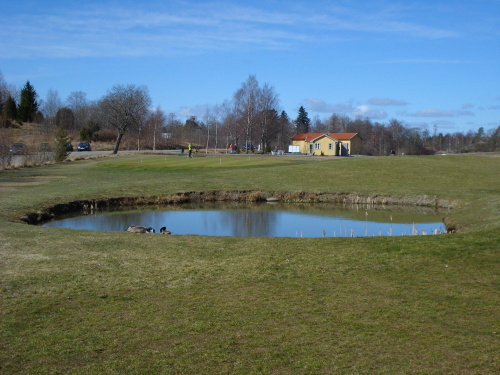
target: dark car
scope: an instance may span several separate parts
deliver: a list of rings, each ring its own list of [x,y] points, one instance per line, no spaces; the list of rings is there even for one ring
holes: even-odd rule
[[[28,147],[23,143],[14,143],[10,149],[10,152],[15,155],[21,155],[28,154]]]
[[[89,143],[87,142],[80,142],[77,147],[77,151],[91,151],[91,147]]]
[[[73,145],[69,142],[65,144],[66,151],[68,152],[72,152],[74,149],[73,150]]]

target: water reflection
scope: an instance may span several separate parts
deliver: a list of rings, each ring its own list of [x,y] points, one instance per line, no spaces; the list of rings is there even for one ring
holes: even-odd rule
[[[197,235],[251,237],[335,237],[392,236],[423,234],[435,234],[446,232],[442,219],[445,213],[426,208],[373,207],[361,206],[342,206],[330,204],[279,204],[198,203],[190,204],[164,206],[155,208],[149,207],[121,208],[90,214],[63,218],[43,224],[44,226],[106,231],[122,231],[132,225],[140,225],[153,228],[158,232],[160,227],[166,226],[174,235]]]

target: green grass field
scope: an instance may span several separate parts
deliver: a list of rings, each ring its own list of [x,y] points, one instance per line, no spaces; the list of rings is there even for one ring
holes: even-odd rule
[[[246,156],[248,155],[184,158],[173,156],[120,156],[0,172],[0,374],[15,374],[409,374],[497,374],[499,370],[499,303],[500,165],[498,155],[345,158]],[[278,192],[345,193],[404,197],[410,203],[423,196],[435,197],[457,205],[447,216],[459,229],[457,234],[434,236],[358,238],[248,238],[142,235],[123,232],[103,232],[39,227],[21,223],[22,215],[74,200],[119,197],[157,197],[183,191],[259,190],[271,195]]]

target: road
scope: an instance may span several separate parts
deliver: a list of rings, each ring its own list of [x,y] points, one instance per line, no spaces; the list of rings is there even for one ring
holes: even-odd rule
[[[118,154],[135,154],[140,153],[147,154],[170,155],[180,155],[181,150],[155,150],[155,153],[151,150],[126,150],[122,151],[118,151]],[[82,152],[74,151],[69,153],[68,157],[83,157],[87,156],[108,155],[112,155],[112,150],[106,150],[104,151],[80,151]],[[16,155],[12,157],[11,165],[22,165],[24,161],[25,155]],[[224,154],[226,153],[226,149],[217,149],[217,153]],[[200,150],[197,154],[205,155],[205,150]],[[208,150],[213,155],[213,148]],[[185,151],[186,157],[187,155],[187,151]],[[197,153],[195,152],[192,154],[196,155]]]
[[[85,151],[77,152],[79,151],[74,151],[69,154],[69,157],[81,156],[104,155],[111,155],[113,150],[107,150],[105,151]],[[153,154],[152,150],[127,150],[125,151],[118,151],[118,154],[134,154],[138,153]],[[180,154],[180,150],[156,150],[154,153],[157,154],[163,154],[176,155]]]

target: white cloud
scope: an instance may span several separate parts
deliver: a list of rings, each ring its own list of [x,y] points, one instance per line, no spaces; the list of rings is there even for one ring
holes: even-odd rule
[[[360,105],[355,108],[352,114],[357,117],[367,118],[374,119],[382,119],[387,118],[387,114],[385,111],[381,110],[374,109],[372,108],[367,105]]]
[[[321,99],[317,98],[308,98],[303,101],[302,105],[305,107],[306,111],[311,111],[320,113],[339,114],[349,115],[353,117],[358,117],[374,119],[380,119],[387,118],[387,114],[385,111],[381,110],[374,109],[367,105],[362,105],[354,106],[351,104],[345,104],[341,103],[335,104],[329,104]]]
[[[4,14],[2,27],[0,31],[0,55],[5,58],[16,57],[74,57],[97,56],[153,56],[183,53],[198,53],[209,50],[224,51],[252,47],[263,49],[294,49],[305,43],[322,43],[349,39],[356,33],[364,35],[376,33],[423,38],[446,38],[458,36],[454,31],[403,21],[404,15],[387,13],[375,7],[365,9],[354,6],[346,7],[320,7],[313,5],[301,6],[296,4],[280,10],[270,10],[265,6],[234,4],[216,1],[208,3],[170,2],[157,5],[114,6],[98,3],[83,5],[76,11],[68,7],[40,7],[39,12]]]
[[[325,113],[353,114],[354,108],[351,104],[328,104],[321,99],[317,98],[308,98],[303,101],[303,105],[306,109],[314,112]]]
[[[408,104],[406,101],[392,99],[390,98],[383,98],[375,97],[368,100],[368,103],[372,105],[379,106],[404,106]]]

